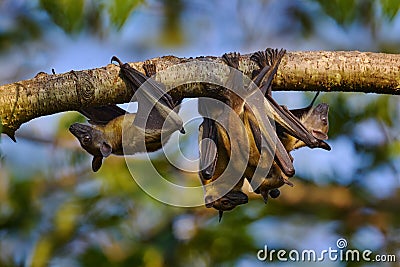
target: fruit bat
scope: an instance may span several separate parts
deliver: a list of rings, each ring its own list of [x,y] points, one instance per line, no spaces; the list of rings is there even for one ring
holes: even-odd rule
[[[319,137],[321,140],[327,140],[329,127],[328,117],[329,107],[326,103],[321,103],[313,107],[313,105],[319,93],[314,98],[309,106],[301,109],[294,109],[289,111],[298,118],[308,131]],[[288,180],[289,177],[285,175],[275,163],[272,166],[270,171],[267,176],[262,182],[255,192],[261,194],[266,203],[268,199],[268,195],[274,198],[278,197],[280,193],[278,188],[285,184],[292,185]],[[283,128],[278,128],[277,130],[279,137],[287,151],[290,152],[296,149],[306,146],[304,142],[296,138],[285,132]]]
[[[265,96],[271,108],[268,110],[271,110],[273,117],[278,127],[284,128],[286,132],[305,143],[308,147],[313,148],[319,147],[330,151],[329,145],[319,138],[320,136],[315,136],[307,130],[307,128],[301,123],[297,117],[284,106],[280,106],[272,97],[272,80],[277,71],[278,66],[285,52],[282,48],[279,52],[277,49],[266,48],[265,52],[260,51],[255,53],[251,56],[251,60],[257,63],[260,68],[257,75],[254,77],[254,81],[259,87],[262,92]],[[280,154],[284,154],[284,152],[278,150],[281,149],[280,144],[277,144],[276,160],[278,164],[281,164]],[[266,73],[265,78],[260,76]],[[291,174],[286,173],[287,175]]]
[[[200,127],[200,141],[207,138],[213,141],[217,148],[216,153],[211,151],[210,144],[206,145],[200,145],[200,170],[199,174],[203,184],[206,185],[205,201],[207,207],[213,207],[218,210],[221,218],[224,211],[230,210],[241,204],[247,203],[248,199],[246,194],[242,192],[242,187],[244,180],[244,176],[240,178],[233,188],[221,197],[220,192],[227,186],[232,186],[232,181],[227,185],[223,182],[215,183],[227,166],[231,158],[231,152],[240,150],[240,142],[244,142],[244,138],[250,145],[249,158],[256,166],[260,160],[261,143],[262,133],[265,136],[270,135],[266,130],[262,131],[255,117],[247,103],[245,97],[237,95],[236,92],[245,89],[241,80],[241,75],[237,75],[240,55],[237,53],[231,53],[221,56],[227,65],[235,70],[230,72],[227,83],[227,87],[235,90],[229,91],[226,103],[239,117],[244,122],[246,133],[244,134],[236,133],[238,125],[232,127],[228,134],[218,123],[210,119],[205,118]],[[278,158],[286,161],[287,168],[284,170],[291,175],[294,171],[291,160],[283,146],[277,151],[283,151],[284,155]],[[199,112],[203,115],[207,113],[207,109],[200,101],[199,106]],[[275,75],[274,71],[263,71],[258,75],[271,76]],[[237,150],[231,149],[232,142],[239,142]],[[211,158],[215,158],[207,167],[203,166],[202,161],[209,162]],[[206,186],[212,182],[217,184],[209,189]],[[259,86],[263,79],[255,79]],[[272,82],[272,78],[268,77],[266,82]],[[228,136],[234,137],[231,140]],[[266,147],[269,148],[273,147],[273,145]],[[279,63],[275,65],[276,69]],[[252,116],[248,116],[250,112]]]
[[[312,148],[319,147],[330,151],[330,146],[322,140],[327,140],[327,120],[328,106],[325,104],[320,104],[312,110],[312,106],[318,94],[309,106],[303,109],[293,110],[289,111],[285,106],[280,106],[272,97],[272,90],[271,85],[272,79],[266,76],[260,87],[260,89],[267,99],[270,104],[275,120],[279,138],[276,143],[276,147],[275,160],[267,176],[261,180],[261,192],[266,201],[269,191],[271,196],[275,197],[279,196],[279,190],[274,190],[284,184],[293,185],[287,179],[295,174],[284,170],[292,167],[292,158],[289,153],[291,150],[304,146],[308,146]],[[280,51],[268,48],[265,52],[257,52],[251,56],[251,60],[255,61],[259,66],[260,70],[255,72],[255,76],[254,80],[259,83],[261,73],[276,73],[277,63],[283,55],[283,50]],[[253,136],[259,149],[260,136],[259,127],[253,118],[253,114],[249,113],[249,115],[244,117],[248,119],[249,131]],[[257,166],[252,160],[245,171],[246,178],[250,181],[254,178],[254,172]],[[253,186],[259,184],[260,180],[252,182]]]
[[[199,112],[203,117],[203,121],[199,128],[199,134],[200,166],[199,175],[202,182],[205,187],[205,201],[208,208],[212,207],[219,210],[219,220],[221,220],[223,212],[230,210],[237,206],[248,202],[248,198],[246,194],[242,192],[243,179],[242,178],[237,181],[230,181],[229,177],[234,177],[237,175],[236,170],[240,170],[240,166],[227,169],[227,165],[231,159],[231,155],[232,151],[238,151],[240,144],[238,141],[247,137],[245,131],[233,123],[232,116],[242,114],[241,110],[244,103],[243,101],[238,101],[239,97],[229,91],[225,106],[221,102],[213,101],[209,102],[200,98],[199,101]],[[227,87],[233,86],[239,83],[236,72],[239,62],[239,54],[234,53],[230,54],[224,54],[222,58],[229,66],[235,68],[231,71],[227,81]],[[226,122],[224,126],[221,125],[221,120]],[[224,173],[227,171],[234,172],[231,174]],[[233,183],[237,184],[231,189]],[[242,162],[243,166],[247,165]]]
[[[242,192],[242,188],[244,180],[240,179],[234,186],[234,188],[230,188],[233,182],[228,179],[235,176],[235,169],[231,170],[234,174],[226,173],[222,176],[223,173],[227,170],[227,166],[230,160],[231,146],[227,132],[219,123],[215,122],[213,130],[216,131],[214,137],[216,148],[218,155],[213,162],[213,175],[211,179],[205,179],[203,176],[204,172],[199,171],[199,175],[203,184],[205,187],[205,199],[206,207],[209,208],[213,207],[219,211],[219,220],[221,220],[223,212],[231,210],[237,206],[248,202],[248,196]],[[199,137],[200,141],[204,135],[204,131],[209,131],[209,125],[207,125],[208,121],[202,123],[199,128],[200,133]],[[228,192],[226,193],[220,193],[222,192]]]
[[[206,180],[211,179],[213,176],[216,163],[218,150],[217,151],[213,148],[213,144],[217,145],[217,141],[216,118],[221,118],[225,115],[233,110],[235,112],[240,115],[242,107],[244,103],[234,92],[237,90],[243,90],[242,81],[242,74],[238,75],[237,69],[239,64],[239,53],[233,53],[229,54],[224,54],[222,57],[223,61],[230,67],[235,68],[230,71],[225,87],[221,87],[221,91],[227,88],[225,97],[226,98],[212,101],[208,99],[199,98],[198,103],[199,108],[198,111],[203,116],[201,140],[207,140],[207,142],[200,142],[200,170],[202,174],[202,178]],[[230,110],[225,110],[227,105]]]
[[[76,123],[70,126],[69,130],[79,141],[82,148],[93,156],[92,165],[92,169],[95,173],[101,167],[103,158],[107,157],[111,154],[119,155],[128,154],[133,154],[138,152],[155,151],[162,147],[161,134],[165,134],[164,142],[166,142],[171,134],[176,130],[184,132],[182,121],[173,109],[180,103],[180,99],[175,103],[170,96],[162,90],[162,85],[148,78],[155,74],[155,65],[150,63],[145,63],[143,66],[147,76],[132,68],[127,64],[123,64],[115,57],[111,60],[116,60],[120,63],[121,69],[120,75],[123,79],[128,87],[136,92],[141,85],[146,82],[146,85],[151,84],[142,91],[143,96],[137,99],[144,99],[157,101],[154,105],[146,107],[146,104],[139,103],[137,114],[133,113],[129,113],[115,105],[110,105],[99,107],[84,107],[78,110],[89,119],[88,121],[91,125]],[[167,128],[163,127],[165,119],[168,115],[172,117],[173,127]],[[122,134],[128,136],[129,142],[123,146],[123,141]],[[137,119],[142,119],[146,118],[145,123]]]

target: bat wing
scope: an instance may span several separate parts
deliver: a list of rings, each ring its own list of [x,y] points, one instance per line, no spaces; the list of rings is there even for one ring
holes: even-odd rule
[[[287,109],[281,106],[272,98],[271,91],[271,87],[272,81],[277,71],[280,62],[286,51],[282,49],[279,51],[276,49],[266,49],[265,53],[256,53],[252,58],[252,60],[256,61],[259,65],[263,67],[257,77],[255,77],[254,82],[256,85],[260,86],[260,89],[266,97],[269,107],[266,109],[271,111],[273,119],[285,129],[290,134],[302,141],[310,147],[317,147],[320,143],[318,139],[311,135],[301,122]]]
[[[288,153],[280,140],[281,139],[277,139],[276,146],[275,157],[275,161],[284,174],[290,177],[294,176],[295,172],[295,170],[291,159],[289,153]]]
[[[312,148],[317,147],[320,143],[318,139],[313,136],[304,126],[297,117],[292,114],[289,110],[284,107],[280,106],[271,96],[267,95],[267,99],[270,106],[269,110],[270,110],[272,114],[272,118],[280,125],[291,135],[304,142],[308,146]]]
[[[200,169],[202,177],[206,180],[208,180],[212,178],[214,174],[218,156],[218,152],[215,147],[218,147],[218,135],[216,126],[216,122],[212,119],[204,117],[200,129],[200,133],[202,141],[200,145]]]
[[[139,103],[137,115],[134,122],[135,126],[144,127],[148,129],[161,129],[167,117],[172,123],[173,128],[177,127],[184,134],[183,124],[182,120],[175,111],[173,111],[176,105],[170,95],[166,91],[164,85],[145,75],[139,71],[133,68],[127,63],[122,63],[115,55],[111,60],[118,62],[120,67],[120,76],[128,87],[133,90]],[[154,73],[153,69],[154,65],[150,67],[151,63],[143,66],[149,75]],[[145,83],[145,88],[142,90],[137,90]]]
[[[107,106],[93,107],[85,107],[78,110],[78,111],[89,119],[89,123],[93,124],[104,125],[105,125],[110,121],[118,117],[126,114],[126,111],[116,105],[105,105]]]
[[[265,127],[259,124],[253,114],[249,114],[248,118],[249,126],[250,124],[250,129],[254,138],[255,143],[260,153],[262,148],[261,141],[261,137],[267,142],[267,146],[263,149],[267,148],[269,149],[275,146],[275,153],[274,160],[285,174],[291,178],[294,174],[295,170],[290,157],[288,153],[280,140],[277,136],[275,131],[267,131]],[[267,152],[271,154],[271,150]]]

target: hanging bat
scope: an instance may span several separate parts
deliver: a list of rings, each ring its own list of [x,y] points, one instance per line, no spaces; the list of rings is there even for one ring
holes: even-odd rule
[[[303,109],[289,111],[285,106],[278,105],[271,95],[272,91],[271,85],[272,79],[267,75],[259,88],[265,95],[270,104],[276,122],[277,132],[279,138],[276,143],[276,147],[275,160],[266,178],[262,179],[262,189],[264,199],[267,199],[269,190],[272,196],[277,197],[280,191],[274,190],[284,184],[292,185],[287,178],[291,177],[295,174],[285,171],[285,169],[292,166],[292,158],[289,153],[292,150],[306,145],[312,148],[319,147],[330,151],[329,145],[322,140],[327,140],[327,129],[323,128],[324,123],[327,122],[327,106],[320,104],[315,109],[321,113],[310,117],[304,116],[305,113],[310,114],[309,112],[316,98],[313,101],[309,106]],[[254,79],[257,84],[261,81],[260,75],[264,73],[271,73],[275,74],[277,69],[277,64],[284,54],[284,50],[268,49],[264,52],[257,52],[250,58],[259,65],[260,70],[255,72],[256,76]],[[255,120],[253,113],[249,112],[245,118],[248,122],[249,127],[249,132],[255,140],[258,148],[260,152],[260,137],[259,126]],[[254,172],[258,165],[250,161],[245,173],[246,177],[250,180],[253,178]],[[261,181],[257,180],[251,184],[257,184]],[[311,125],[315,123],[315,130]],[[255,162],[260,158],[256,156]],[[321,117],[316,116],[321,114]]]
[[[321,139],[325,140],[329,139],[327,134],[329,127],[328,118],[329,106],[324,103],[318,104],[317,106],[313,107],[314,102],[318,95],[317,93],[310,105],[304,108],[290,110],[300,121],[306,128],[310,132],[317,134]],[[261,195],[266,203],[269,197],[276,198],[281,194],[278,188],[285,184],[292,186],[294,185],[288,180],[289,177],[284,174],[276,163],[273,163],[269,172],[255,192]],[[221,198],[213,202],[209,199],[205,201],[213,205],[208,204],[208,207],[213,207],[219,211],[219,218],[221,219],[223,211],[231,210],[237,206],[249,202],[246,194],[242,192],[243,179],[240,180],[234,187],[234,188]],[[287,152],[306,146],[304,142],[286,133],[283,128],[278,128],[277,131],[280,139]],[[222,157],[217,159],[225,163],[221,164],[225,167],[229,158],[227,155],[230,152],[225,152]],[[246,177],[250,182],[254,172],[249,165],[249,167],[245,173]],[[218,147],[219,151],[224,151],[226,146]],[[226,142],[227,136],[220,141]]]
[[[328,117],[329,107],[326,103],[317,104],[314,108],[313,105],[319,93],[317,93],[310,105],[304,108],[290,110],[291,113],[298,118],[308,131],[319,137],[322,140],[327,140],[329,127]],[[261,184],[254,192],[261,194],[266,203],[268,199],[268,195],[274,198],[278,197],[280,193],[278,188],[285,184],[292,185],[288,180],[289,177],[284,174],[275,163],[274,163],[267,177],[263,180]],[[287,151],[290,152],[296,149],[307,146],[304,142],[296,138],[285,132],[283,128],[278,128],[277,130],[279,137]]]
[[[251,56],[251,60],[255,61],[260,68],[258,75],[254,78],[254,82],[259,86],[261,91],[266,97],[271,108],[269,109],[273,114],[273,118],[277,124],[278,127],[284,128],[286,132],[305,143],[309,148],[322,148],[330,151],[330,146],[318,137],[320,136],[315,136],[307,130],[305,126],[300,122],[298,118],[291,113],[285,106],[280,106],[272,97],[272,80],[277,71],[278,65],[286,51],[282,49],[279,51],[276,49],[267,48],[264,53],[260,51],[255,53]],[[282,158],[287,160],[287,157],[283,157],[284,152],[281,145],[277,141],[277,146],[276,161],[286,175],[290,176],[290,173],[286,173],[284,169],[287,162],[282,162]],[[261,76],[266,73],[265,77]]]
[[[219,221],[222,219],[223,211],[227,211],[231,210],[237,206],[248,202],[248,198],[246,194],[242,192],[243,179],[240,179],[235,186],[235,181],[231,181],[230,178],[234,178],[237,174],[234,168],[230,170],[232,173],[226,173],[228,164],[230,160],[231,145],[227,131],[222,127],[219,123],[215,122],[214,127],[215,132],[214,138],[218,155],[215,159],[212,179],[204,179],[203,172],[199,171],[199,175],[205,188],[205,199],[206,207],[209,208],[213,207],[219,211]],[[199,136],[200,141],[205,130],[207,131],[207,125],[203,122],[199,128],[200,135]],[[234,186],[231,190],[232,184]],[[226,192],[228,193],[221,193]]]
[[[93,156],[92,165],[92,169],[95,173],[101,167],[103,158],[107,157],[111,154],[120,155],[148,151],[156,151],[162,147],[161,139],[162,129],[165,119],[165,112],[174,108],[179,102],[173,103],[169,95],[164,94],[156,106],[163,105],[167,105],[164,109],[160,107],[155,107],[150,110],[145,128],[137,125],[137,117],[140,116],[140,112],[146,112],[139,102],[138,113],[129,113],[115,105],[110,105],[99,107],[85,107],[78,110],[88,118],[91,125],[76,123],[70,126],[69,130],[79,141],[82,148]],[[150,63],[145,63],[143,66],[148,78],[155,73],[155,65]],[[169,136],[174,132],[174,128],[167,130],[164,141],[166,142]],[[129,143],[123,145],[122,133],[129,138]],[[138,79],[137,86],[141,82],[145,82],[141,74]],[[126,80],[128,86],[135,88],[136,84],[133,84]],[[149,98],[154,97],[153,92],[149,90]],[[150,88],[158,91],[154,95],[161,94],[155,85],[155,88]],[[132,71],[130,75],[136,77],[136,72]]]
[[[218,150],[215,151],[213,144],[217,145],[217,135],[215,118],[221,118],[224,114],[228,113],[232,110],[239,115],[244,103],[240,98],[227,89],[226,93],[227,95],[225,99],[210,101],[209,99],[199,98],[198,103],[198,110],[203,119],[201,126],[202,128],[200,147],[200,164],[199,168],[203,179],[207,180],[212,178],[214,173],[216,162],[218,155]],[[221,57],[227,65],[234,68],[234,71],[230,71],[225,87],[235,92],[235,89],[243,90],[242,79],[242,75],[235,71],[238,68],[240,55],[236,53],[225,54]],[[225,105],[230,106],[229,110],[225,110]],[[207,142],[201,142],[201,141],[208,140]]]
[[[224,211],[229,211],[237,206],[248,202],[248,197],[242,190],[244,179],[242,178],[237,181],[232,181],[228,178],[236,177],[240,172],[240,166],[238,167],[239,173],[236,172],[235,166],[228,170],[227,167],[231,159],[231,155],[232,151],[238,151],[240,145],[239,141],[247,137],[245,131],[233,123],[230,117],[237,113],[240,118],[240,110],[245,102],[239,101],[239,97],[234,94],[230,94],[226,100],[227,107],[216,102],[207,103],[206,100],[199,99],[199,112],[203,117],[203,121],[199,128],[200,160],[200,166],[199,175],[205,188],[205,199],[206,207],[210,208],[213,207],[219,211],[219,220],[221,220]],[[239,54],[224,54],[222,58],[230,67],[234,67],[234,70],[230,72],[227,83],[236,84],[239,82],[235,73],[239,62]],[[220,123],[220,121],[225,121],[226,130]],[[212,116],[219,121],[209,118]],[[203,141],[209,139],[208,143]],[[216,146],[216,150],[211,147]],[[228,171],[234,173],[225,173]],[[246,165],[242,162],[244,167]],[[223,194],[222,192],[228,192]]]
[[[320,140],[327,140],[328,138],[329,123],[328,118],[329,106],[325,103],[321,103],[313,107],[314,104],[320,92],[318,92],[314,97],[310,104],[307,107],[299,109],[294,109],[290,110],[290,113],[300,120],[307,130],[314,136]],[[294,138],[285,132],[285,129],[277,128],[278,134],[284,145],[287,151],[289,151],[306,146],[305,143],[298,139]],[[326,144],[326,150],[330,150],[329,144]],[[324,146],[325,149],[325,143]]]
[[[205,176],[204,171],[200,171],[200,177],[204,185],[206,185],[212,182],[215,184],[211,189],[206,188],[205,199],[207,207],[213,207],[219,211],[220,220],[224,212],[232,209],[239,205],[249,202],[246,194],[242,192],[242,187],[244,180],[244,176],[240,178],[230,191],[221,197],[220,192],[228,186],[232,187],[232,181],[220,181],[220,176],[226,168],[231,158],[232,151],[238,152],[240,144],[236,146],[238,150],[231,149],[232,143],[236,141],[243,142],[246,138],[250,145],[249,160],[253,160],[255,164],[258,164],[260,158],[261,144],[261,132],[260,127],[253,127],[258,124],[253,113],[251,124],[245,117],[249,114],[250,107],[246,103],[243,97],[236,94],[236,90],[228,93],[227,105],[237,114],[245,124],[246,130],[246,135],[233,133],[239,125],[233,126],[229,134],[220,126],[218,122],[213,122],[205,119],[200,127],[200,140],[207,138],[212,139],[217,146],[217,155],[214,159],[214,164],[208,165],[215,168],[203,169],[208,171]],[[236,70],[238,69],[240,55],[236,53],[224,54],[222,58],[228,66]],[[240,81],[236,71],[231,71],[227,84],[228,89],[235,88],[238,90],[243,90],[243,83]],[[202,146],[200,147],[201,163],[203,158],[209,159],[211,151]],[[280,148],[285,152],[284,156],[287,156],[286,160],[288,167],[284,170],[289,170],[292,163],[283,146]],[[252,134],[253,131],[257,131],[258,140],[256,142]],[[274,72],[264,72],[260,75],[274,75]],[[269,158],[274,153],[269,151]],[[212,181],[207,181],[210,176]],[[229,136],[234,137],[229,140]],[[267,79],[271,82],[273,79]],[[291,174],[294,170],[289,172]]]

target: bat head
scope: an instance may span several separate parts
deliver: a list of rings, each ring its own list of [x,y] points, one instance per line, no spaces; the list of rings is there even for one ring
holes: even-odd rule
[[[289,111],[298,118],[305,127],[313,136],[319,140],[317,147],[322,148],[327,150],[331,150],[330,146],[322,140],[327,140],[328,138],[329,123],[328,119],[329,105],[325,103],[321,103],[313,107],[315,97],[313,101],[309,106],[305,108],[299,109],[293,109]],[[304,146],[304,145],[296,147],[298,148]]]
[[[331,147],[327,143],[322,140],[328,140],[328,135],[327,135],[329,128],[328,114],[329,110],[329,105],[325,103],[321,103],[313,107],[309,111],[305,116],[300,119],[304,125],[311,133],[315,138],[319,139],[319,143],[318,147],[322,148],[326,150],[331,150]]]
[[[222,197],[218,199],[214,200],[214,197],[211,195],[206,196],[205,201],[208,208],[212,207],[220,211],[227,211],[231,210],[237,206],[239,205],[248,203],[248,196],[244,193],[241,191],[232,190]]]
[[[104,137],[102,132],[98,130],[91,126],[78,123],[74,123],[69,127],[69,131],[79,140],[81,147],[89,153],[94,156],[92,163],[92,168],[94,172],[98,171],[102,164],[103,157],[107,157],[111,154],[112,150],[111,146]]]
[[[321,103],[312,108],[304,119],[303,123],[307,129],[309,129],[313,136],[321,140],[327,140],[328,138],[329,123],[328,119],[329,105],[325,103]]]

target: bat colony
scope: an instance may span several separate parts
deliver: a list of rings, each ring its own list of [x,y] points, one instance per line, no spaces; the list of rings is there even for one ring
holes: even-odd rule
[[[256,117],[261,115],[249,106],[245,99],[230,91],[222,101],[225,106],[213,105],[199,99],[199,113],[204,117],[199,129],[199,146],[200,158],[199,175],[205,190],[205,207],[212,207],[219,211],[220,220],[223,212],[231,210],[237,206],[248,202],[248,196],[241,190],[245,179],[257,187],[252,189],[267,202],[268,197],[275,198],[281,194],[278,188],[286,184],[293,186],[289,179],[295,173],[291,151],[305,146],[330,150],[330,146],[324,140],[328,140],[328,105],[324,103],[314,106],[316,95],[310,105],[304,108],[291,110],[276,103],[271,94],[271,84],[286,50],[268,49],[254,53],[251,58],[260,68],[253,72],[252,80],[259,89],[269,105],[269,114],[263,116],[275,123],[276,129],[272,132],[267,130]],[[91,125],[76,123],[70,126],[69,130],[79,141],[82,147],[93,156],[92,170],[96,172],[101,167],[103,158],[112,154],[119,155],[158,150],[162,147],[161,134],[167,137],[163,139],[165,143],[172,133],[178,130],[184,134],[183,122],[177,112],[182,99],[174,99],[166,92],[164,85],[148,78],[156,73],[155,65],[146,61],[143,66],[146,76],[126,63],[124,65],[116,56],[111,59],[120,65],[119,75],[129,89],[136,93],[141,85],[147,83],[146,89],[135,95],[139,104],[137,113],[129,113],[115,105],[96,107],[83,107],[79,111],[88,118]],[[232,157],[234,149],[240,149],[242,142],[247,139],[250,154],[245,164],[245,169],[239,180],[234,185],[221,178]],[[239,64],[239,53],[223,54],[223,60],[232,69],[226,85],[245,87],[236,76]],[[217,118],[225,115],[226,106],[231,109],[244,125],[243,131],[227,119],[227,126],[223,126]],[[256,179],[257,168],[263,168],[269,156],[270,163],[265,176]],[[123,144],[122,129],[128,129],[130,140],[128,144]],[[271,154],[271,147],[276,149]]]

